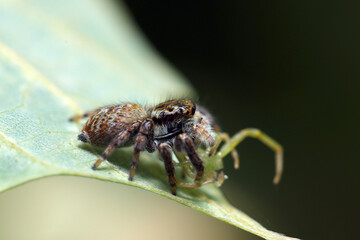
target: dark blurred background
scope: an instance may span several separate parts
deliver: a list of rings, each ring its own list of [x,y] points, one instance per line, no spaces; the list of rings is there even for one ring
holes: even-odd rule
[[[273,153],[256,140],[247,140],[238,147],[241,159],[241,168],[236,171],[232,169],[232,161],[227,159],[225,169],[230,178],[223,186],[224,193],[233,204],[270,229],[303,239],[349,239],[355,237],[356,211],[359,202],[355,200],[359,187],[357,175],[359,168],[359,85],[360,2],[330,1],[325,2],[307,1],[208,1],[151,1],[127,0],[127,4],[139,26],[158,51],[191,81],[198,93],[200,102],[208,107],[216,116],[224,131],[232,135],[245,127],[257,127],[282,143],[285,149],[285,170],[281,183],[277,186],[271,185],[274,172]],[[260,239],[249,234],[249,239]]]

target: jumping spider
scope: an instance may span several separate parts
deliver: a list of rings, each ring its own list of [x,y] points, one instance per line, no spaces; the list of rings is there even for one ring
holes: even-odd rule
[[[176,186],[183,187],[199,187],[217,180],[220,185],[225,178],[223,172],[217,173],[222,167],[222,158],[231,151],[235,162],[235,169],[239,164],[237,153],[234,149],[238,143],[248,136],[256,137],[262,141],[277,152],[277,168],[274,182],[278,183],[281,175],[282,149],[280,145],[257,129],[247,129],[229,139],[228,135],[222,132],[208,111],[190,100],[184,99],[176,99],[163,102],[153,107],[143,107],[134,103],[126,103],[104,107],[69,119],[73,121],[90,116],[78,137],[79,140],[97,146],[106,146],[105,150],[97,161],[91,166],[94,170],[109,156],[114,149],[134,145],[134,152],[128,180],[132,181],[138,164],[140,152],[147,151],[151,153],[157,150],[164,163],[173,195],[176,195]],[[175,166],[182,166],[183,174],[196,179],[191,183],[177,183],[175,176]],[[226,141],[220,151],[216,152],[222,141]],[[177,157],[179,162],[173,161],[172,156],[173,151]],[[201,158],[206,159],[205,167]]]

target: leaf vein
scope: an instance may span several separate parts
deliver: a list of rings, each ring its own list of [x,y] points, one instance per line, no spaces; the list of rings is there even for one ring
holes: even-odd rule
[[[83,112],[82,108],[76,103],[65,93],[43,75],[37,70],[29,63],[15,52],[8,47],[4,42],[0,41],[0,53],[4,56],[11,62],[19,68],[23,74],[24,78],[25,79],[30,82],[37,82],[42,84],[42,86],[59,98],[66,104],[77,112]]]
[[[1,132],[0,133],[0,140],[15,150],[19,153],[26,157],[30,159],[31,161],[36,162],[43,166],[48,167],[54,170],[58,170],[59,173],[64,172],[62,171],[66,170],[56,165],[50,164],[45,161],[38,158],[34,156],[21,147],[13,140],[12,139]]]

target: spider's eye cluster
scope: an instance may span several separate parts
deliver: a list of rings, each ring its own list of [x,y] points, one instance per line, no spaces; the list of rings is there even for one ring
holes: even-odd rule
[[[196,108],[195,104],[192,101],[188,100],[181,99],[177,99],[175,100],[170,100],[162,103],[154,107],[151,114],[152,119],[156,122],[162,122],[161,120],[171,121],[172,120],[187,119],[193,116],[195,112]]]
[[[171,106],[166,110],[169,112],[175,114],[182,114],[187,112],[185,108],[183,107],[175,106]]]

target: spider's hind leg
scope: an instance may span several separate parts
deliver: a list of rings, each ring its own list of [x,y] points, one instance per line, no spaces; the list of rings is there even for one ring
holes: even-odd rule
[[[104,152],[103,152],[98,160],[93,164],[92,169],[95,170],[96,170],[99,165],[105,160],[106,160],[116,147],[122,143],[127,140],[130,135],[130,131],[123,131],[123,132],[116,136],[110,143],[106,148]]]
[[[83,118],[85,118],[94,114],[95,114],[101,110],[102,109],[96,109],[91,111],[85,112],[86,113],[80,115],[76,115],[70,118],[69,121],[77,121]]]

